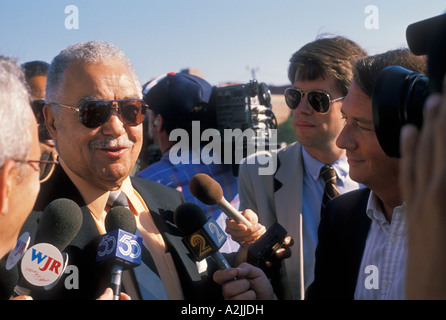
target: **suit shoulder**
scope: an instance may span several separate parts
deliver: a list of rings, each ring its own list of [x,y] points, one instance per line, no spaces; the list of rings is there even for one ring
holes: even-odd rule
[[[152,194],[158,194],[163,196],[164,197],[169,197],[182,198],[182,194],[178,191],[170,187],[168,187],[162,184],[155,181],[139,177],[132,177],[131,179],[133,186],[137,189],[141,190],[141,189],[149,192]]]
[[[324,212],[324,217],[325,217],[332,221],[335,220],[348,219],[352,218],[355,219],[361,216],[366,214],[366,208],[370,192],[370,189],[366,188],[362,188],[356,190],[345,193],[336,197],[328,202],[326,208]]]
[[[367,200],[370,193],[370,189],[366,188],[361,188],[348,192],[347,192],[337,197],[330,201],[330,202],[334,203],[331,205],[340,205],[346,203],[351,203],[349,204],[355,203],[362,202]]]

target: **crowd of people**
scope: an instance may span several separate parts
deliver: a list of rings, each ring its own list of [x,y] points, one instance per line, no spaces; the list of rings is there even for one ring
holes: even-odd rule
[[[180,128],[192,135],[193,123],[199,120],[202,132],[213,127],[211,105],[212,85],[200,77],[183,73],[166,73],[143,87],[126,55],[112,44],[96,41],[78,43],[63,49],[51,62],[33,61],[20,65],[14,58],[0,56],[0,121],[4,129],[0,139],[0,257],[4,262],[22,232],[36,235],[46,207],[55,199],[72,199],[82,210],[82,227],[64,250],[80,272],[78,289],[67,289],[63,277],[49,291],[32,287],[30,295],[13,299],[112,299],[109,265],[96,263],[97,239],[107,232],[105,218],[121,196],[124,204],[134,215],[138,234],[143,240],[141,265],[123,271],[120,299],[164,300],[215,299],[278,299],[289,300],[344,299],[367,300],[446,299],[446,285],[443,274],[446,219],[442,211],[446,178],[444,125],[446,120],[446,104],[440,93],[433,93],[426,102],[423,129],[407,124],[401,131],[401,158],[391,158],[383,151],[376,134],[372,106],[373,92],[379,73],[388,66],[398,65],[421,74],[427,74],[427,59],[406,49],[396,49],[371,56],[358,44],[342,36],[325,36],[308,43],[291,55],[288,71],[290,86],[283,95],[292,113],[296,142],[281,149],[252,154],[243,160],[235,175],[230,164],[210,162],[190,147],[186,163],[173,163],[170,152],[177,142],[171,139],[172,131]],[[184,233],[176,224],[174,211],[187,201],[200,206],[207,218],[213,218],[229,236],[219,251],[232,267],[221,270],[212,257],[196,262],[183,241]],[[188,182],[198,173],[210,175],[222,188],[224,198],[249,221],[248,225],[229,218],[219,206],[204,204],[192,195]],[[286,228],[289,237],[262,268],[247,263],[249,248],[277,221]],[[159,160],[140,170],[137,165],[145,139],[158,145],[162,155]],[[274,174],[259,175],[265,156],[277,165]],[[10,277],[4,267],[0,277]]]

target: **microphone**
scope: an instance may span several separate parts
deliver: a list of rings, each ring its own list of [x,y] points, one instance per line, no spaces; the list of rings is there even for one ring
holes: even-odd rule
[[[178,228],[186,235],[182,240],[189,252],[194,256],[197,261],[200,261],[209,256],[211,256],[221,270],[232,268],[219,251],[219,250],[226,240],[227,236],[219,226],[217,222],[212,218],[207,219],[202,209],[197,205],[193,203],[183,203],[177,207],[174,213],[174,221]]]
[[[247,219],[225,200],[221,186],[212,178],[208,175],[201,173],[194,175],[190,181],[189,186],[191,193],[202,202],[208,205],[217,205],[230,217],[240,223],[242,223],[248,227],[252,225]],[[287,232],[277,221],[253,244],[248,248],[248,262],[256,266],[261,266],[266,260],[270,258],[273,253],[283,245]]]
[[[189,188],[192,194],[199,200],[205,204],[210,205],[216,205],[231,218],[238,222],[238,223],[242,223],[248,227],[252,226],[251,222],[249,221],[226,200],[223,195],[223,191],[220,185],[212,178],[208,175],[203,173],[199,173],[192,177],[189,183]]]
[[[10,298],[15,287],[19,280],[19,274],[17,264],[10,268],[7,267],[7,263],[6,259],[1,259],[0,262],[0,300],[6,300]]]
[[[96,261],[109,264],[111,269],[111,287],[113,291],[113,300],[120,300],[122,271],[135,267],[141,264],[141,258],[142,238],[135,235],[137,227],[133,213],[127,208],[120,206],[116,206],[109,211],[105,219],[105,226],[107,233],[100,236],[97,252]]]
[[[83,219],[82,212],[78,204],[70,199],[62,198],[52,201],[44,210],[40,220],[39,226],[35,238],[35,243],[49,243],[56,247],[59,251],[63,251],[71,242],[80,230]]]
[[[66,248],[77,234],[81,227],[83,218],[81,209],[75,202],[69,199],[61,198],[53,201],[46,207],[42,213],[35,237],[35,245],[28,249],[23,256],[21,263],[21,272],[23,277],[13,291],[15,295],[29,295],[31,291],[35,287],[47,287],[55,283],[61,276],[68,261],[68,257],[65,253],[65,259],[61,252]]]

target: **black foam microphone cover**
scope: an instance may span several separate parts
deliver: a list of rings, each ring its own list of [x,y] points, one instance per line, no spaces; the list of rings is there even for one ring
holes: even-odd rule
[[[35,238],[35,243],[48,243],[54,245],[59,251],[63,251],[78,233],[81,227],[83,218],[81,209],[74,201],[65,198],[61,198],[53,201],[45,208],[42,214]]]
[[[193,203],[183,203],[177,207],[174,213],[174,221],[178,228],[187,236],[192,234],[198,230],[203,227],[207,220],[205,215],[202,209],[197,205]]]
[[[105,227],[107,232],[110,232],[119,229],[130,233],[135,234],[137,226],[136,225],[136,221],[134,215],[128,208],[121,206],[117,206],[110,209],[106,216],[105,221]]]

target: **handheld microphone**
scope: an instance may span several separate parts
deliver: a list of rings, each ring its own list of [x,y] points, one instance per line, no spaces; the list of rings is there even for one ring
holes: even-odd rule
[[[210,205],[216,205],[224,212],[230,217],[239,223],[242,223],[249,227],[253,224],[249,221],[226,200],[223,195],[223,191],[220,185],[212,178],[208,174],[199,173],[192,177],[189,183],[189,188],[192,194],[199,200],[205,204]]]
[[[13,291],[15,295],[29,295],[32,289],[36,287],[48,287],[56,282],[61,276],[68,261],[67,255],[63,256],[61,252],[66,248],[77,234],[81,227],[83,218],[80,207],[73,201],[69,199],[61,198],[53,201],[44,209],[41,216],[39,225],[36,233],[34,245],[24,253],[21,263],[21,272],[23,277]]]
[[[109,264],[111,269],[111,285],[113,292],[113,299],[119,301],[121,289],[121,279],[123,271],[137,266],[141,264],[142,238],[135,235],[137,227],[133,213],[127,208],[120,206],[116,206],[109,211],[105,219],[105,226],[107,233],[100,236],[96,259],[97,262],[103,262]]]
[[[205,214],[199,206],[193,203],[183,203],[174,211],[174,221],[177,226],[185,235],[185,236],[182,240],[189,252],[194,256],[197,261],[200,261],[209,256],[211,256],[220,269],[227,269],[231,267],[219,250],[226,240],[226,235],[213,218],[206,219]]]
[[[19,274],[17,264],[10,268],[7,267],[7,263],[6,259],[1,259],[0,262],[0,300],[6,300],[10,298],[12,294],[15,287],[19,280]]]
[[[213,179],[208,175],[200,173],[191,178],[189,185],[191,193],[202,202],[208,205],[217,205],[230,217],[240,223],[242,223],[248,227],[252,225],[247,219],[225,200],[221,186]],[[275,222],[254,244],[250,246],[248,253],[248,262],[254,265],[259,266],[263,264],[273,253],[283,245],[287,232],[278,222]]]

